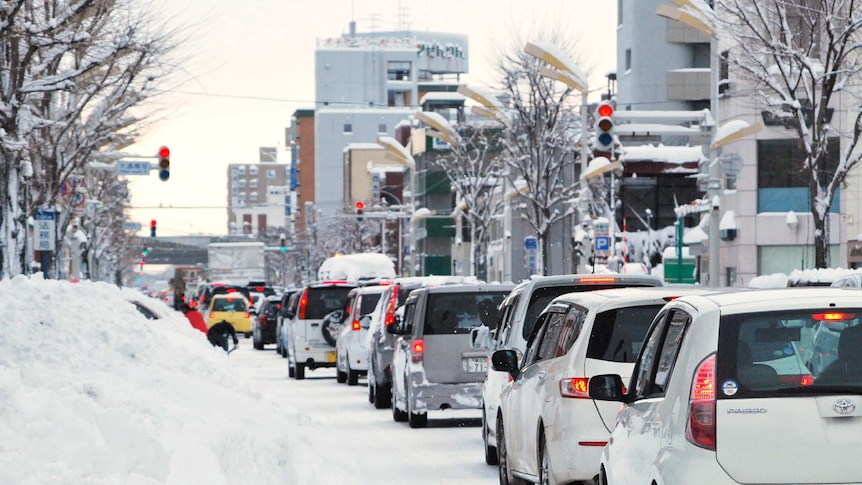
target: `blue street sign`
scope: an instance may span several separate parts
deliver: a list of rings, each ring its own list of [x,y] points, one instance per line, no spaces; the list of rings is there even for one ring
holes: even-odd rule
[[[528,236],[524,238],[524,245],[525,249],[537,249],[537,238],[532,236]]]
[[[596,236],[595,241],[595,249],[598,251],[605,251],[609,249],[609,236]]]

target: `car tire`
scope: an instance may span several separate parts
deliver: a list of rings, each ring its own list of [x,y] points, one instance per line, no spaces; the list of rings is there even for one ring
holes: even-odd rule
[[[554,481],[550,475],[550,461],[546,443],[545,444],[544,436],[541,437],[540,445],[541,449],[539,455],[540,462],[539,463],[540,485],[556,485],[556,481]]]
[[[499,481],[500,485],[526,485],[525,481],[516,477],[511,477],[509,472],[507,451],[505,443],[505,436],[504,427],[502,422],[502,418],[498,418],[496,434],[497,441],[498,463]]]
[[[488,440],[489,430],[487,418],[483,409],[482,420],[482,437],[484,445],[485,463],[488,465],[498,465],[497,448],[488,444]]]
[[[348,374],[344,372],[338,369],[337,368],[336,375],[336,379],[337,383],[343,383],[347,382],[348,378]]]
[[[368,379],[367,387],[368,389],[368,399],[369,403],[374,404],[375,400],[374,388],[372,384],[373,380],[374,379]]]
[[[303,380],[305,377],[305,366],[304,364],[296,363],[294,366],[294,372],[295,376],[294,376],[296,380]]]
[[[288,367],[288,374],[289,378],[295,378],[295,370],[293,366],[289,364]]]
[[[325,318],[321,328],[321,332],[324,339],[328,344],[332,346],[336,346],[336,340],[338,332],[334,321],[329,318]]]
[[[251,332],[247,332],[244,334],[245,338],[250,338],[252,337],[252,333]]]
[[[411,428],[423,428],[427,426],[428,417],[427,413],[416,413],[412,407],[412,393],[408,385],[407,390],[406,406],[408,414],[408,423]]]
[[[358,380],[361,372],[353,370],[349,370],[348,372],[347,383],[348,386],[354,386],[358,384]]]
[[[384,409],[391,406],[392,394],[391,389],[381,385],[377,383],[374,390],[374,404],[376,409]]]
[[[402,411],[398,409],[395,403],[394,398],[394,393],[390,393],[391,399],[391,405],[393,420],[397,422],[402,422],[407,421],[407,412]]]

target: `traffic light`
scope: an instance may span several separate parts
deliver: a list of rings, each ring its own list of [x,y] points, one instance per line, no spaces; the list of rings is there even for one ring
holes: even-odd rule
[[[148,247],[145,245],[142,250],[141,255],[142,260],[143,260],[147,257],[148,253]]]
[[[596,112],[596,121],[595,138],[596,142],[594,148],[595,152],[601,152],[610,154],[609,159],[614,160],[614,137],[613,133],[614,123],[613,117],[614,109],[610,101],[604,101],[598,105]]]
[[[280,237],[280,252],[284,253],[285,251],[286,253],[286,239],[285,235],[282,234]]]
[[[156,230],[157,224],[155,219],[152,219],[150,225],[150,237],[156,237]]]
[[[170,174],[170,149],[166,146],[162,146],[158,151],[158,162],[159,170],[158,175],[160,180],[165,181],[169,180]]]
[[[363,220],[363,216],[365,204],[361,201],[357,201],[355,204],[355,213],[357,217],[356,218],[357,221],[361,221]]]

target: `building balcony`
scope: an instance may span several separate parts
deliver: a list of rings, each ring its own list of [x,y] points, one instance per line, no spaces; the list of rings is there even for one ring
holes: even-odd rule
[[[682,101],[696,101],[709,99],[710,95],[710,68],[687,68],[685,69],[676,69],[667,72],[667,96],[669,100]]]

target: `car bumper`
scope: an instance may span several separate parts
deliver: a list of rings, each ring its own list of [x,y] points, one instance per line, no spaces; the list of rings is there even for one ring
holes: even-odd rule
[[[324,345],[319,347],[312,345],[304,345],[302,346],[295,346],[293,354],[294,362],[307,365],[311,367],[336,367],[336,351],[334,347]]]
[[[426,382],[423,375],[420,379],[414,375],[411,379],[411,408],[420,411],[433,411],[443,409],[482,409],[482,393],[483,383],[478,382],[451,384],[435,384]]]

